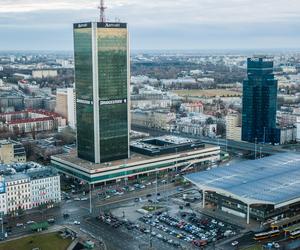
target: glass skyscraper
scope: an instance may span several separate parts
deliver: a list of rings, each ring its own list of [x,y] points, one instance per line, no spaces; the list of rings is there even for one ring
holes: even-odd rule
[[[75,69],[75,84],[77,103],[77,143],[78,157],[96,163],[101,163],[121,159],[129,158],[129,77],[130,73],[129,64],[129,47],[127,25],[126,23],[91,22],[74,24],[74,47]]]
[[[277,85],[278,85],[273,73],[273,62],[270,58],[264,57],[256,57],[247,59],[247,78],[243,84],[243,101],[242,124],[242,141],[263,143],[276,142],[275,136],[276,132]]]

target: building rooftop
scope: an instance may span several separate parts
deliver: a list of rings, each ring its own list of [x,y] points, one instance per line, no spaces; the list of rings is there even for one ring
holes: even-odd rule
[[[292,153],[283,153],[256,160],[250,160],[227,166],[216,168],[208,171],[186,175],[185,178],[190,181],[203,190],[212,191],[237,199],[247,204],[270,204],[275,205],[276,208],[300,201],[300,155]]]
[[[188,150],[196,148],[203,148],[206,146],[199,140],[182,137],[166,135],[167,136],[164,136],[149,138],[135,141],[131,143],[130,147],[132,151],[146,155],[150,156],[161,155],[179,152]]]
[[[138,163],[147,163],[155,161],[158,162],[164,158],[164,159],[169,157],[174,158],[191,153],[195,151],[195,149],[191,149],[189,150],[185,150],[183,155],[183,152],[165,154],[162,156],[157,156],[155,157],[137,153],[131,152],[129,159],[118,160],[110,162],[97,164],[83,159],[78,158],[76,150],[69,152],[71,153],[51,156],[51,161],[57,161],[65,163],[69,165],[74,165],[74,167],[79,168],[86,172],[92,173],[109,171],[110,170],[117,169],[121,167],[129,167]],[[205,150],[220,148],[213,145],[209,145],[205,144],[200,150]]]
[[[17,174],[7,175],[4,176],[5,182],[9,182],[21,180],[25,179],[29,179],[29,176],[23,173],[15,173]]]
[[[31,178],[29,179],[38,179],[50,177],[57,176],[58,174],[57,170],[53,168],[50,168],[44,167],[42,168],[30,169],[27,171],[27,175]]]

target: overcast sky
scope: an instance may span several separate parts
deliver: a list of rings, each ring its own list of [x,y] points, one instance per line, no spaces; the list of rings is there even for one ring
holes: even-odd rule
[[[285,48],[300,48],[300,0],[106,0],[108,21],[113,21],[117,18],[124,22],[128,22],[131,34],[132,49],[202,49]],[[98,0],[0,0],[0,50],[72,50],[72,22],[93,21],[98,18]]]

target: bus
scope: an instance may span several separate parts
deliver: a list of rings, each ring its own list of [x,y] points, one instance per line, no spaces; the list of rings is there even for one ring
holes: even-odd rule
[[[297,229],[297,230],[290,232],[289,238],[291,239],[295,239],[299,237],[300,237],[300,229]]]
[[[273,222],[270,226],[272,229],[273,230],[279,229],[283,229],[289,227],[298,223],[300,223],[300,214],[292,217],[290,217],[284,218],[278,221]]]
[[[277,228],[277,230],[273,230],[265,232],[255,234],[254,237],[254,239],[259,241],[260,240],[266,239],[278,236],[279,234],[280,236],[280,232]]]

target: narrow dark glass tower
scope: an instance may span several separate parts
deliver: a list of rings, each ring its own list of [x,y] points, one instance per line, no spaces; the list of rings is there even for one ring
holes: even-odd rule
[[[273,62],[270,58],[264,57],[255,57],[253,58],[248,58],[247,63],[247,78],[243,84],[243,102],[242,125],[242,140],[245,141],[262,143],[275,142],[276,120],[277,90],[277,81],[274,76],[273,71]]]
[[[127,23],[90,22],[74,24],[74,47],[75,69],[75,85],[77,100],[77,143],[78,157],[96,163],[101,163],[115,160],[128,158],[129,154],[129,90],[128,92],[130,70],[129,67],[129,48]]]

